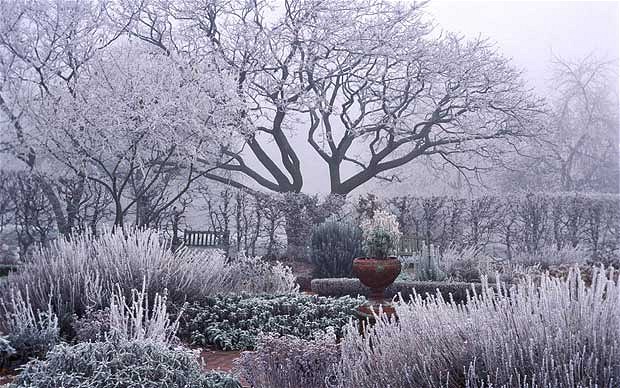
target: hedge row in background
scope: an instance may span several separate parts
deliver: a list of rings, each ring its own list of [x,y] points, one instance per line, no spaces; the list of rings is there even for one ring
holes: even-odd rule
[[[620,244],[620,196],[609,194],[588,194],[578,193],[544,194],[520,195],[486,195],[471,199],[441,196],[427,197],[417,197],[409,196],[390,199],[388,205],[398,216],[401,227],[406,236],[425,241],[427,247],[432,245],[440,249],[450,247],[463,248],[472,246],[486,248],[508,259],[520,252],[533,253],[548,245],[558,248],[579,245],[586,249],[593,259],[602,261],[615,260]]]
[[[478,292],[482,291],[481,284],[476,284],[460,282],[437,282],[415,281],[396,281],[386,291],[386,297],[391,298],[400,294],[407,299],[413,292],[414,288],[416,293],[424,296],[425,294],[436,295],[438,291],[446,301],[452,297],[456,303],[467,301],[467,292],[472,293],[474,289]],[[313,279],[311,283],[312,291],[321,296],[328,296],[335,297],[350,296],[354,297],[359,295],[366,296],[370,295],[370,289],[362,284],[358,279],[350,278],[326,278],[322,279]]]

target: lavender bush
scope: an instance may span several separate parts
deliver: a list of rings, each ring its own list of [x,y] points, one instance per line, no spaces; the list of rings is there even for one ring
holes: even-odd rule
[[[17,388],[35,387],[42,388],[55,388],[59,387],[72,388],[105,388],[109,387],[130,388],[158,388],[162,387],[175,388],[197,387],[206,388],[240,388],[240,384],[230,376],[218,373],[203,374],[196,354],[189,350],[152,341],[110,341],[106,342],[82,343],[72,346],[64,344],[57,346],[48,353],[46,360],[36,360],[27,364],[10,387]]]
[[[466,306],[448,303],[441,296],[425,300],[418,294],[408,303],[397,304],[396,309],[400,320],[398,324],[381,321],[362,338],[355,327],[350,327],[342,343],[342,361],[340,365],[340,387],[373,388],[385,387],[500,388],[546,388],[569,387],[610,388],[620,386],[620,285],[615,274],[597,269],[591,287],[587,287],[577,270],[573,270],[565,280],[545,275],[535,280],[531,276],[519,284],[496,292],[488,286],[483,293],[470,296]]]
[[[146,292],[153,295],[165,289],[169,290],[169,299],[175,301],[196,300],[212,294],[244,291],[251,293],[276,292],[291,292],[296,290],[293,276],[288,268],[281,265],[272,266],[257,258],[241,257],[229,263],[221,251],[209,251],[195,252],[184,249],[174,253],[165,247],[157,231],[128,229],[107,232],[97,238],[86,235],[75,236],[70,240],[59,240],[50,247],[41,249],[16,272],[10,274],[0,286],[0,299],[10,298],[10,289],[16,289],[25,294],[27,287],[33,309],[44,310],[50,302],[54,312],[63,320],[75,314],[81,316],[89,309],[99,309],[108,306],[117,284],[129,298],[130,289],[140,289],[144,281]]]
[[[527,266],[540,265],[542,269],[547,269],[553,266],[564,265],[586,264],[588,253],[581,246],[577,245],[578,246],[565,246],[558,249],[552,246],[545,246],[540,248],[537,252],[533,253],[523,252],[516,255],[511,259],[511,263]]]
[[[15,353],[15,349],[11,346],[10,342],[7,337],[0,336],[0,368],[4,367],[9,361],[10,357],[14,355]]]
[[[0,332],[7,333],[6,339],[10,343],[18,362],[25,361],[32,357],[40,357],[45,355],[47,351],[60,341],[60,335],[59,322],[56,314],[52,311],[52,306],[48,304],[47,309],[43,310],[35,309],[31,304],[27,293],[23,296],[21,292],[14,290],[10,290],[9,299],[0,301],[3,318],[0,321]]]
[[[141,291],[132,290],[131,302],[128,304],[120,287],[113,294],[111,298],[109,320],[110,329],[108,335],[110,339],[123,342],[140,341],[153,341],[163,343],[171,343],[177,332],[182,311],[180,311],[176,319],[171,321],[167,311],[166,289],[164,295],[156,294],[152,303],[149,303],[149,297],[145,290],[144,283]]]
[[[82,342],[72,346],[61,344],[50,350],[44,360],[34,360],[25,365],[12,386],[16,388],[27,387],[53,388],[58,387],[74,388],[91,387],[155,388],[159,387],[182,388],[193,387],[216,388],[240,388],[238,381],[228,375],[218,373],[204,374],[196,352],[174,344],[178,327],[178,320],[171,321],[167,311],[165,296],[156,295],[151,304],[144,284],[141,291],[132,290],[130,303],[126,302],[123,291],[119,288],[112,294],[109,311],[109,330],[102,335],[103,339],[98,342]]]
[[[253,388],[292,388],[305,387],[318,388],[327,387],[335,383],[336,379],[335,365],[340,361],[340,349],[333,331],[328,331],[324,333],[318,332],[314,339],[306,340],[291,336],[280,336],[264,335],[259,338],[256,351],[250,352],[243,352],[235,364],[236,373]]]
[[[104,341],[106,333],[110,332],[110,311],[109,306],[101,310],[96,310],[88,309],[84,315],[80,317],[74,315],[71,324],[73,334],[77,342],[95,342]]]

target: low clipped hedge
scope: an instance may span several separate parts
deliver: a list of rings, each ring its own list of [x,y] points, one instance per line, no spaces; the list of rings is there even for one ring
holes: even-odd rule
[[[471,293],[474,289],[479,293],[482,289],[481,283],[447,282],[411,281],[400,281],[392,284],[386,291],[386,297],[392,298],[400,293],[404,298],[412,294],[414,288],[418,294],[423,295],[429,294],[436,295],[438,290],[445,300],[449,300],[451,295],[454,301],[458,303],[467,301],[467,291]],[[362,284],[358,279],[352,278],[326,278],[322,279],[312,279],[311,286],[313,292],[321,296],[341,297],[344,296],[368,296],[370,293],[370,289]]]
[[[6,276],[11,272],[15,271],[18,269],[18,265],[14,264],[0,264],[0,277],[2,277]]]

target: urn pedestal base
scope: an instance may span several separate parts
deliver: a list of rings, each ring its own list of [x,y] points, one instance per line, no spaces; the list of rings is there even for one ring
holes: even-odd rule
[[[366,328],[375,324],[377,319],[377,315],[382,312],[381,319],[386,319],[390,322],[394,321],[397,322],[398,318],[393,303],[389,300],[382,300],[372,299],[357,308],[356,313],[358,321],[358,327],[360,335],[364,335]]]

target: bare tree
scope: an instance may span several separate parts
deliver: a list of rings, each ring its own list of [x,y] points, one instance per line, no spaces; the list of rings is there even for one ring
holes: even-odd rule
[[[505,186],[513,190],[515,186],[526,189],[545,190],[615,192],[620,191],[620,124],[618,94],[618,81],[617,64],[589,56],[574,62],[558,58],[553,61],[554,75],[551,84],[550,100],[552,108],[546,117],[546,131],[524,151],[524,156],[511,165],[512,172],[507,174]]]
[[[554,87],[556,93],[551,126],[553,130],[551,162],[559,172],[560,186],[563,190],[588,190],[617,192],[620,188],[620,157],[619,138],[620,124],[617,83],[617,64],[602,61],[589,57],[577,62],[571,62],[557,58],[555,62]],[[616,74],[612,74],[615,67]]]
[[[535,133],[542,104],[524,86],[520,75],[491,43],[482,39],[470,41],[437,30],[423,20],[422,5],[403,6],[383,1],[340,0],[316,1],[287,0],[276,6],[267,1],[230,1],[211,2],[185,1],[147,4],[142,7],[126,7],[125,14],[136,15],[131,31],[136,36],[165,50],[171,47],[186,47],[190,55],[199,58],[219,54],[223,60],[221,67],[236,73],[239,92],[250,105],[249,116],[257,130],[240,148],[222,147],[221,153],[230,159],[219,165],[221,171],[207,174],[212,179],[225,181],[220,172],[235,171],[262,187],[279,192],[299,192],[303,186],[302,163],[291,139],[301,135],[326,164],[332,193],[346,194],[374,178],[393,179],[394,170],[420,157],[436,155],[458,169],[476,169],[457,155],[477,154],[489,158],[497,156],[497,142],[513,145],[515,139]],[[270,154],[265,144],[275,144],[276,154]],[[241,188],[246,182],[232,181]]]

